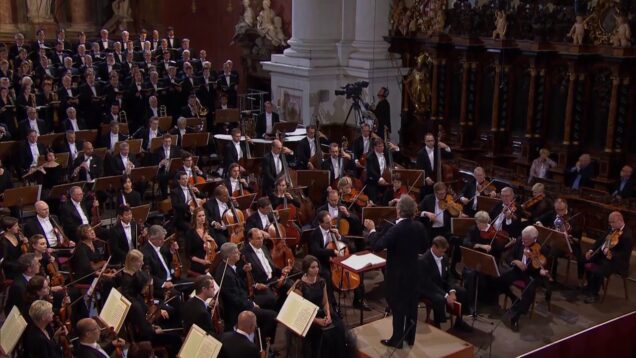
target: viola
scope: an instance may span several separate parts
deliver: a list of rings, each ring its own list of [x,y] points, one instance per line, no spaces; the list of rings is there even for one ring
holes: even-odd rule
[[[61,321],[59,315],[55,320],[54,330],[56,330],[62,327],[66,328],[66,333],[58,335],[58,342],[62,348],[63,356],[65,358],[73,358],[73,346],[68,336],[69,331],[66,325],[66,323]],[[67,323],[70,324],[70,322]]]
[[[50,286],[53,286],[52,287],[65,285],[64,284],[64,280],[65,282],[64,276],[58,271],[57,266],[54,260],[53,259],[47,264],[46,269],[48,276],[49,274]]]
[[[342,266],[331,262],[331,269],[332,283],[334,287],[342,291],[347,291],[356,289],[360,285],[361,281],[360,275],[351,271],[344,269]],[[326,249],[337,251],[337,256],[346,257],[350,256],[349,247],[343,242],[336,239],[335,234],[331,231],[331,236],[332,240],[327,244]]]
[[[538,269],[545,270],[545,265],[547,262],[546,257],[541,253],[541,249],[542,245],[537,242],[534,242],[528,247],[524,249],[524,255],[530,260],[530,264],[534,269]],[[553,282],[553,280],[550,274],[547,274],[548,279]]]
[[[492,224],[487,231],[480,231],[480,237],[482,240],[489,241],[489,245],[491,246],[495,243],[500,246],[506,249],[512,246],[516,241],[515,239],[511,239],[509,233],[504,230],[496,230]]]
[[[216,260],[217,254],[218,246],[214,240],[205,232],[203,240],[204,242],[204,249],[206,252],[205,260],[211,263],[212,263]]]
[[[177,251],[173,253],[172,258],[171,265],[174,271],[172,275],[173,276],[177,279],[180,279],[182,275],[182,270],[183,266],[180,259],[178,250]],[[176,241],[176,237],[175,234],[173,234],[165,240],[168,246],[169,246],[173,245],[171,244]]]

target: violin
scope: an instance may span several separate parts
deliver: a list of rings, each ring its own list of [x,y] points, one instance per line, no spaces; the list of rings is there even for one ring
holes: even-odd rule
[[[351,271],[344,269],[342,266],[331,262],[331,269],[332,283],[334,287],[342,291],[347,291],[356,289],[360,285],[361,281],[360,275]],[[331,241],[327,244],[326,249],[337,251],[337,256],[346,258],[350,256],[350,252],[348,246],[343,242],[336,239],[335,233],[331,230]]]
[[[287,234],[287,238],[291,240],[286,240],[286,245],[292,248],[296,246],[300,242],[301,234],[299,227],[297,226],[295,222],[297,219],[297,209],[295,205],[288,205],[288,199],[285,192],[283,196],[283,204],[279,205],[276,209],[278,210],[282,209],[285,210],[289,210],[289,215],[287,220],[284,224],[285,229]]]
[[[446,210],[453,217],[457,217],[462,213],[463,207],[460,203],[455,202],[452,195],[451,194],[447,194],[444,200],[440,200],[438,204],[441,210]]]
[[[525,210],[527,210],[537,204],[545,198],[545,194],[543,193],[541,193],[529,199],[520,206]]]
[[[600,245],[592,254],[591,257],[598,253],[602,249],[607,249],[607,253],[604,254],[607,256],[611,249],[612,249],[618,244],[619,240],[623,233],[623,231],[619,229],[620,230],[614,230],[613,232],[606,236],[604,244]]]
[[[484,185],[479,183],[477,183],[476,188],[476,196],[480,195],[491,196],[492,193],[496,193],[496,186],[492,184],[494,181],[494,179],[488,183]]]
[[[177,251],[173,253],[172,258],[171,265],[174,271],[172,275],[174,277],[177,279],[180,279],[182,275],[182,270],[183,266],[180,259],[178,250]],[[174,241],[175,243],[176,238],[175,234],[173,234],[165,240],[169,247],[170,246],[171,246]]]
[[[541,249],[542,245],[537,242],[534,242],[528,247],[524,249],[524,255],[531,261],[531,265],[534,269],[538,269],[545,270],[545,265],[547,261],[546,257],[541,253]],[[547,277],[552,281],[551,277],[548,273]]]
[[[213,240],[207,232],[204,235],[204,249],[206,252],[205,260],[211,263],[215,261],[217,254],[218,246],[214,239]]]
[[[346,194],[342,194],[342,201],[350,205],[347,207],[351,207],[354,203],[360,207],[367,207],[370,201],[368,196],[354,188],[351,188],[351,192]]]
[[[54,287],[56,286],[60,286],[64,285],[64,280],[65,282],[64,276],[58,271],[57,266],[53,258],[52,259],[46,266],[46,271],[49,277],[50,282],[50,286]]]
[[[66,325],[70,325],[70,321],[66,322],[62,322],[59,316],[57,316],[54,322],[54,330],[61,329],[63,326],[67,333],[60,334],[58,337],[58,342],[62,348],[63,356],[65,358],[73,358],[73,346],[68,336],[69,329]]]
[[[509,247],[513,243],[516,241],[512,241],[507,231],[503,230],[498,230],[492,225],[490,225],[489,229],[485,231],[480,231],[480,237],[482,240],[486,240],[490,242],[489,245],[492,246],[495,242],[505,248]]]

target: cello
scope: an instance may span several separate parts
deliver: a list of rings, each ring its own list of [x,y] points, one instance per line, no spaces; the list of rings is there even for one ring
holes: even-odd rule
[[[273,247],[271,251],[272,260],[275,266],[280,269],[283,269],[288,261],[294,262],[295,259],[291,250],[284,241],[287,237],[285,227],[279,224],[276,211],[272,214],[273,220],[268,229],[269,238],[273,241]]]
[[[315,154],[309,159],[309,163],[311,163],[314,169],[319,169],[324,158],[324,154],[320,145],[320,124],[319,120],[316,120],[316,125],[314,137],[315,147]]]
[[[232,199],[228,199],[228,209],[223,213],[222,220],[225,226],[228,228],[228,232],[230,236],[230,242],[238,244],[244,240],[244,234],[245,216],[241,209],[237,210]]]
[[[360,275],[351,271],[345,269],[340,265],[333,262],[331,264],[331,273],[332,283],[337,290],[344,291],[355,290],[360,285],[361,281]],[[336,251],[336,256],[345,258],[350,256],[349,248],[345,243],[337,239],[335,233],[332,228],[330,231],[331,236],[331,240],[326,247],[327,249]]]

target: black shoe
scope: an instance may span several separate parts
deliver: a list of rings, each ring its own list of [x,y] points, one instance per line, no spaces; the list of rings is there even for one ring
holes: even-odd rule
[[[342,311],[341,311],[339,306],[335,306],[333,309],[336,314],[342,319],[343,317]]]
[[[590,295],[584,299],[584,302],[587,304],[592,304],[598,302],[599,298],[599,296],[597,295]]]
[[[514,332],[518,332],[519,330],[519,325],[518,323],[519,319],[519,315],[509,310],[502,316],[501,320],[504,324]]]
[[[454,329],[469,333],[472,332],[473,332],[473,328],[464,321],[462,320],[457,320],[454,325]]]
[[[513,332],[519,332],[519,316],[513,316],[515,317],[511,318],[510,325],[510,327]]]
[[[402,343],[394,343],[392,342],[388,339],[383,339],[379,342],[384,345],[388,347],[391,347],[401,349],[403,345]]]
[[[365,301],[361,300],[359,301],[353,301],[353,302],[352,306],[357,309],[360,309],[366,311],[371,311],[371,308]]]

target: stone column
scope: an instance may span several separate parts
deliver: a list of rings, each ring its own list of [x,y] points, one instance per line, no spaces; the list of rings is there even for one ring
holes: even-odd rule
[[[76,0],[70,0],[67,2],[70,10],[70,18],[68,32],[92,32],[96,30],[93,19],[93,13],[95,12],[95,8],[94,2],[90,1]],[[86,34],[90,37],[92,35]]]
[[[14,10],[14,0],[0,0],[0,33],[14,33],[18,31],[16,24]]]

